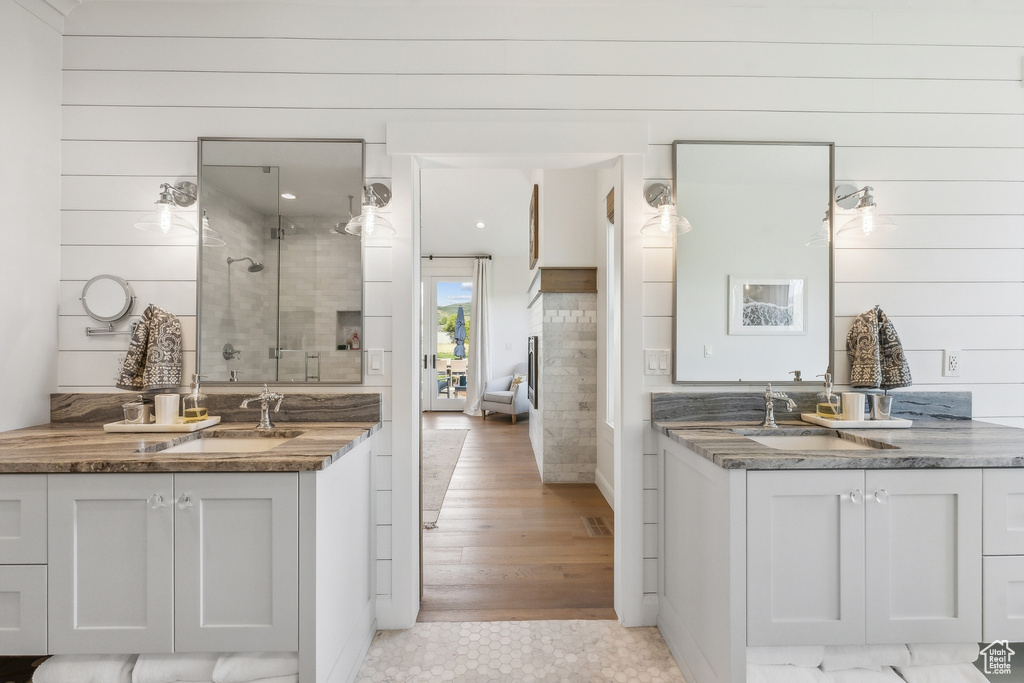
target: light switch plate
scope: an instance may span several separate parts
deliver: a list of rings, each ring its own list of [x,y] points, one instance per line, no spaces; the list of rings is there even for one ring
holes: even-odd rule
[[[671,371],[670,354],[670,350],[652,349],[648,349],[644,351],[644,374],[649,376],[664,375],[669,375]]]
[[[383,358],[383,350],[379,349],[372,349],[367,351],[367,364],[366,375],[384,375]]]

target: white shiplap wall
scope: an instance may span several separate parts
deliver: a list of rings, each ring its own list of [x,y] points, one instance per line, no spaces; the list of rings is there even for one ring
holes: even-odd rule
[[[878,302],[895,321],[906,345],[918,388],[971,388],[977,417],[1024,426],[1024,90],[1021,86],[1024,15],[1007,3],[944,1],[916,10],[909,1],[842,9],[837,2],[770,3],[761,7],[713,7],[690,2],[658,2],[656,12],[623,1],[599,3],[538,2],[525,8],[487,3],[326,5],[100,2],[88,1],[68,15],[64,45],[63,168],[60,383],[67,390],[108,387],[117,353],[103,341],[85,340],[76,298],[83,279],[102,271],[132,278],[140,295],[186,316],[194,315],[194,263],[188,248],[159,245],[129,225],[152,203],[159,182],[195,178],[195,138],[202,136],[354,137],[367,139],[368,176],[390,177],[384,126],[390,121],[630,121],[648,124],[650,145],[644,176],[669,178],[672,139],[835,140],[838,180],[875,186],[879,205],[896,216],[902,228],[862,250],[844,250],[837,259],[837,307],[840,330],[850,317]],[[651,244],[642,259],[643,311],[624,310],[623,325],[643,325],[645,348],[671,347],[671,260]],[[407,320],[391,319],[390,267],[368,275],[367,297],[379,338],[368,323],[366,346],[389,345],[390,336],[415,334]],[[939,376],[939,358],[943,347],[963,349],[963,372],[958,380]],[[388,463],[382,466],[379,521],[390,521]],[[624,457],[655,452],[651,444],[626,443]],[[378,587],[388,592],[389,554],[382,559]],[[645,508],[657,509],[651,477],[646,477]],[[379,383],[390,405],[390,353],[387,375]],[[646,572],[647,591],[654,591],[654,572]],[[666,389],[663,381],[651,380],[647,389]]]

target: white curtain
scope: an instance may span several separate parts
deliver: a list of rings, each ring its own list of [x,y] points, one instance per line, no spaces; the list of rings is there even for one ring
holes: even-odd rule
[[[464,413],[473,416],[482,415],[479,407],[486,383],[491,375],[490,361],[488,348],[489,332],[489,299],[490,259],[477,258],[474,273],[470,319],[466,400]]]

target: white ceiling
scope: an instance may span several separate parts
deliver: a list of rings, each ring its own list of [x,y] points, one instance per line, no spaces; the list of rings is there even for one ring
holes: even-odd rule
[[[429,168],[421,170],[421,254],[452,256],[486,254],[497,256],[526,255],[529,243],[528,224],[532,186],[530,170],[513,169]],[[485,228],[479,229],[474,226],[479,222],[485,223]]]

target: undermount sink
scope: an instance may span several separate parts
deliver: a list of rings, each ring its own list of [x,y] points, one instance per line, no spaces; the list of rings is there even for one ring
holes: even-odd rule
[[[179,443],[165,442],[146,449],[147,452],[171,453],[252,453],[268,451],[299,436],[302,432],[293,430],[274,430],[264,433],[253,431],[219,432],[199,432],[192,437]]]
[[[876,447],[848,440],[829,434],[812,434],[810,435],[784,435],[746,436],[751,440],[769,447],[781,450],[811,450],[815,451],[828,450],[876,450]]]
[[[237,438],[233,439],[196,439],[164,449],[160,452],[167,453],[221,453],[260,452],[269,450],[290,440],[289,438]]]

